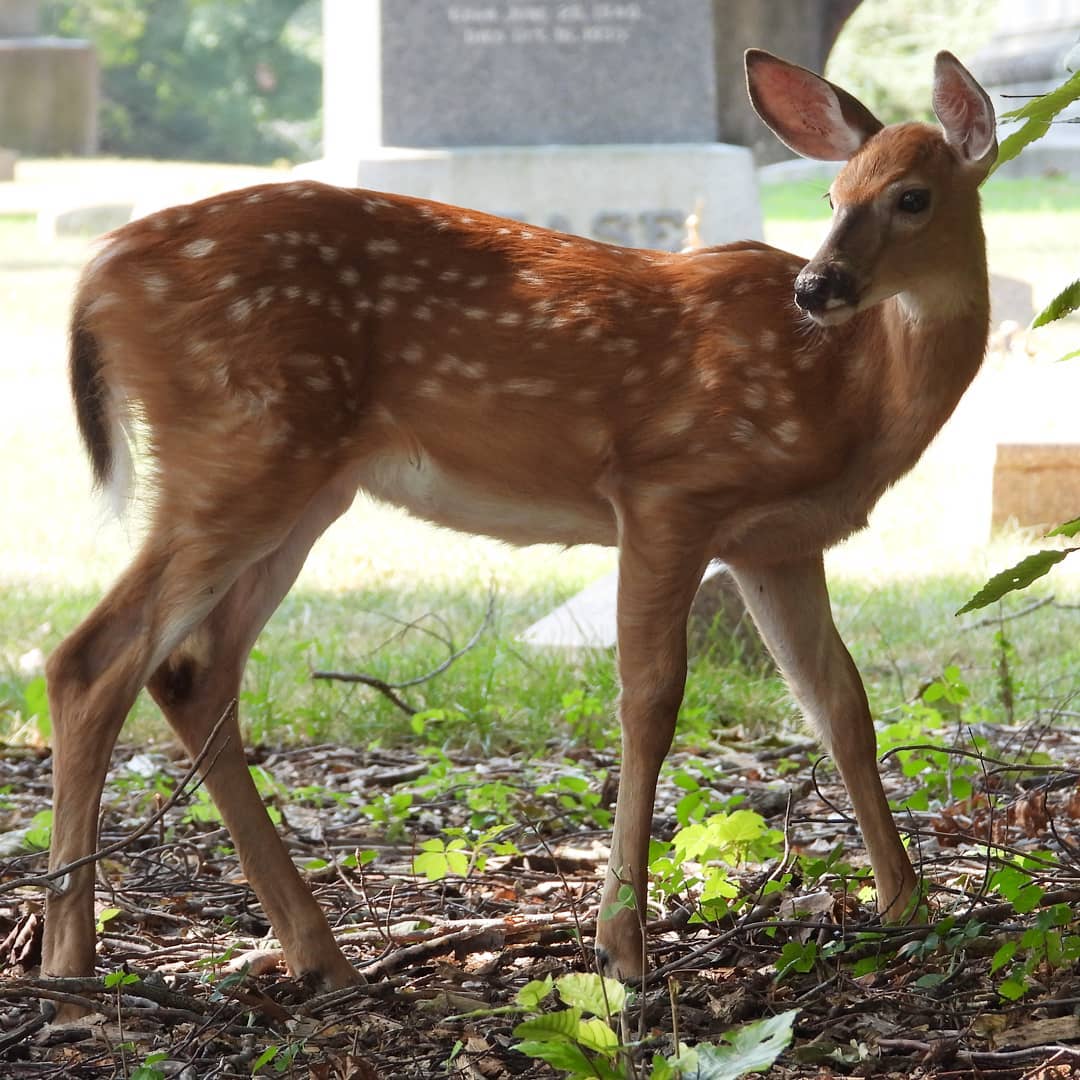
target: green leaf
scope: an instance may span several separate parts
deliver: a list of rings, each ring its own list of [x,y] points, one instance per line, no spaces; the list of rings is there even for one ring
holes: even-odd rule
[[[1058,358],[1058,362],[1065,362],[1080,357],[1080,348],[1069,352]]]
[[[1050,531],[1047,535],[1051,537],[1059,535],[1070,537],[1076,536],[1080,531],[1080,516],[1060,525]],[[1080,349],[1077,353],[1080,354]]]
[[[96,929],[98,933],[102,933],[107,923],[121,914],[121,909],[115,908],[105,908],[99,914],[96,921]]]
[[[1002,113],[999,119],[1037,119],[1050,120],[1074,101],[1080,99],[1080,72],[1076,72],[1052,91],[1030,100],[1018,108]]]
[[[1076,548],[1055,551],[1043,550],[1027,557],[1013,567],[994,576],[955,614],[960,615],[986,606],[1000,599],[1009,592],[1026,588],[1060,562]]]
[[[627,990],[619,981],[593,973],[572,973],[557,978],[556,983],[561,1000],[569,1006],[575,1007],[599,1017],[607,1017],[618,1013],[625,1007],[627,1000]]]
[[[1027,987],[1021,979],[1011,975],[1008,979],[1004,980],[998,988],[998,993],[1007,1000],[1014,1001],[1022,997],[1026,992]]]
[[[538,1058],[567,1073],[572,1077],[593,1077],[597,1075],[590,1060],[581,1048],[572,1043],[564,1041],[538,1041],[525,1041],[515,1045],[514,1049],[527,1056]]]
[[[1080,279],[1070,284],[1051,301],[1035,318],[1031,324],[1032,328],[1037,328],[1067,316],[1080,306]]]
[[[252,1062],[251,1069],[252,1076],[266,1065],[273,1061],[278,1054],[280,1049],[277,1045],[270,1045]]]
[[[783,946],[776,965],[777,971],[776,978],[778,982],[791,972],[807,973],[812,970],[817,959],[818,953],[818,945],[814,942],[803,943],[796,941],[790,941]]]
[[[679,1056],[668,1063],[682,1068],[681,1075],[696,1080],[736,1080],[746,1072],[763,1072],[771,1068],[792,1039],[794,1022],[799,1010],[792,1010],[761,1021],[748,1024],[724,1034],[723,1039],[730,1045],[718,1046],[702,1043],[692,1050],[684,1050],[681,1046]]]
[[[946,975],[943,973],[928,973],[919,977],[916,981],[915,985],[922,989],[929,989],[939,985],[946,980]]]
[[[108,988],[131,985],[139,982],[140,978],[137,974],[120,970],[112,972],[106,975],[104,979],[104,985]]]
[[[515,999],[519,1005],[528,1010],[535,1010],[542,1001],[552,992],[554,985],[553,978],[549,975],[542,980],[533,980],[528,983],[517,992]]]
[[[575,1038],[581,1018],[581,1009],[570,1008],[526,1019],[518,1024],[513,1031],[514,1037],[546,1041]]]
[[[600,1052],[609,1057],[613,1057],[619,1046],[619,1039],[612,1027],[604,1020],[598,1017],[590,1017],[579,1021],[576,1038],[579,1043],[586,1048]]]
[[[1026,122],[1001,142],[997,158],[989,175],[1002,165],[1016,157],[1026,146],[1045,135],[1050,128],[1051,121],[1064,109],[1080,97],[1080,71],[1052,91],[1028,102],[1020,108],[1004,114],[1000,119],[1018,119]]]

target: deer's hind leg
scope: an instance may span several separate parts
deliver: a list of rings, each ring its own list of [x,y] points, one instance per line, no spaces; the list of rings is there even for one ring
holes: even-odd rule
[[[342,474],[319,491],[280,546],[244,571],[198,629],[159,666],[147,687],[193,758],[204,746],[218,720],[236,700],[248,655],[260,631],[291,587],[315,541],[328,526],[349,507],[356,489],[350,475]],[[295,867],[265,809],[247,766],[235,708],[205,758],[205,783],[231,835],[245,876],[257,895],[281,945],[290,970],[320,989],[332,989],[356,981],[357,974],[338,949],[323,913]]]
[[[207,620],[246,572],[282,547],[294,530],[303,535],[305,523],[320,516],[301,492],[325,488],[308,477],[280,477],[286,496],[255,513],[253,508],[268,501],[237,490],[222,493],[213,506],[204,501],[198,522],[193,516],[191,495],[162,492],[152,528],[139,555],[103,600],[49,658],[47,673],[52,724],[54,808],[50,871],[91,855],[96,848],[101,794],[115,740],[140,689],[176,649]],[[93,972],[96,928],[93,905],[94,865],[89,862],[60,876],[47,897],[42,970],[54,976],[78,976]],[[230,766],[235,750],[223,758],[236,775],[243,759]],[[219,718],[219,708],[206,730]],[[238,737],[229,744],[239,749]]]

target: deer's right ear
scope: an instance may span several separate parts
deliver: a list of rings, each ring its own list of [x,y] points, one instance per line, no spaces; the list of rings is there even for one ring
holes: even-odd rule
[[[757,114],[783,143],[800,155],[819,160],[847,160],[869,138],[884,126],[869,110],[850,94],[807,69],[783,60],[763,50],[749,48],[744,55],[749,98]]]

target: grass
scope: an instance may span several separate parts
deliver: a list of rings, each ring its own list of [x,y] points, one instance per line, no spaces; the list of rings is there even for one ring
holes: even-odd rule
[[[317,546],[298,584],[264,632],[245,679],[243,708],[250,735],[267,741],[340,738],[388,744],[415,740],[412,724],[386,700],[369,689],[309,681],[310,669],[360,670],[398,682],[433,668],[447,652],[428,630],[464,642],[483,619],[489,588],[497,591],[496,621],[477,647],[437,679],[406,692],[413,706],[428,711],[423,739],[443,745],[541,754],[554,734],[564,733],[582,698],[594,702],[609,728],[616,694],[612,660],[603,654],[574,658],[524,648],[515,637],[526,625],[615,565],[610,550],[519,549],[434,529],[391,509],[362,500]],[[0,730],[14,738],[33,736],[42,659],[86,612],[124,564],[138,535],[138,522],[106,521],[88,491],[88,474],[74,431],[65,383],[65,322],[70,293],[88,245],[78,239],[42,244],[33,219],[13,206],[0,220],[0,290],[6,315],[0,328],[0,460],[6,509],[0,533]],[[865,676],[874,709],[886,716],[949,663],[958,663],[977,698],[999,714],[1000,687],[993,627],[960,633],[952,614],[985,577],[1028,549],[1019,534],[988,542],[990,464],[1002,419],[1068,424],[1063,392],[1045,389],[1057,370],[1044,362],[994,362],[924,462],[880,503],[870,530],[829,555],[837,620]],[[1076,267],[1068,239],[1080,234],[1080,193],[1056,180],[997,181],[986,187],[987,226],[993,265],[1033,275],[1038,303]],[[750,735],[795,718],[778,679],[743,667],[719,641],[693,661],[681,737],[684,745],[707,744],[715,728]],[[1023,716],[1077,693],[1076,613],[1046,608],[1007,626],[1017,650]],[[764,189],[768,239],[798,252],[818,244],[827,214],[819,185],[799,184]],[[145,739],[162,731],[153,708],[142,702],[128,735]],[[1059,595],[1075,596],[1080,587],[1067,562],[1052,584]]]

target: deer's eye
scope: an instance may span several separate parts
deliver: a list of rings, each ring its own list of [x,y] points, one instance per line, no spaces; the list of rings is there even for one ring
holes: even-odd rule
[[[925,211],[930,206],[930,193],[928,189],[911,189],[903,192],[898,201],[897,206],[902,213],[915,214]]]

